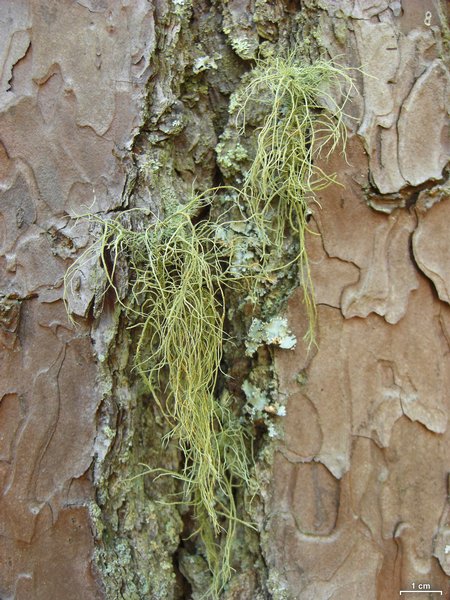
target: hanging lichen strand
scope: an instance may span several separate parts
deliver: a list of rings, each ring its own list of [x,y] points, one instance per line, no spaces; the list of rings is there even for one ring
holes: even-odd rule
[[[110,287],[129,316],[130,326],[138,331],[135,365],[171,429],[163,442],[175,441],[182,453],[185,468],[180,473],[149,467],[139,475],[171,476],[182,482],[182,494],[172,502],[191,507],[204,548],[207,562],[213,576],[210,596],[216,597],[231,574],[230,559],[231,545],[237,518],[233,489],[249,481],[249,464],[245,430],[229,408],[229,399],[225,393],[217,400],[215,391],[222,354],[225,286],[237,286],[242,277],[232,272],[230,260],[233,252],[218,236],[215,224],[206,220],[194,225],[191,219],[208,201],[195,197],[162,220],[149,219],[145,211],[138,209],[123,212],[108,220],[96,216],[90,218],[102,226],[102,234],[88,254],[98,253]],[[118,265],[125,262],[128,268],[130,289],[127,303],[122,301],[115,280]],[[68,269],[66,280],[68,288],[80,265],[78,261]]]
[[[253,288],[262,285],[274,270],[283,272],[289,265],[283,257],[283,246],[287,227],[298,238],[298,252],[293,260],[300,263],[301,282],[310,323],[307,342],[313,342],[316,316],[314,296],[305,245],[309,207],[314,192],[334,181],[334,175],[325,174],[313,161],[321,154],[333,151],[339,141],[346,142],[341,110],[328,90],[333,86],[341,93],[343,84],[351,86],[350,77],[331,63],[323,61],[303,66],[291,56],[259,60],[233,101],[240,134],[244,135],[250,108],[257,105],[262,118],[254,156],[241,187],[210,190],[172,209],[162,220],[139,208],[117,213],[111,218],[88,217],[102,229],[97,241],[67,270],[66,295],[77,272],[98,255],[109,285],[128,317],[130,328],[137,331],[135,365],[168,424],[169,432],[162,443],[176,443],[182,453],[183,467],[178,473],[151,466],[138,475],[172,476],[183,484],[180,496],[164,502],[191,506],[196,526],[212,576],[212,585],[204,597],[217,598],[231,576],[230,558],[236,523],[253,526],[238,517],[235,498],[235,487],[249,485],[250,451],[246,423],[230,409],[230,399],[218,384],[224,336],[225,288],[229,286],[247,295],[249,287],[243,284],[251,280]],[[222,214],[218,220],[198,220],[199,213],[221,192],[234,200],[229,212],[239,216],[232,221]],[[260,255],[247,263],[238,258],[249,228],[258,231]],[[117,273],[125,264],[127,268],[129,287],[126,300],[117,285]],[[166,206],[174,206],[172,197]]]
[[[319,159],[327,158],[339,145],[344,153],[347,133],[343,120],[345,104],[354,86],[348,72],[329,61],[319,60],[312,64],[305,64],[299,61],[294,51],[285,57],[275,56],[256,61],[256,66],[246,77],[243,85],[232,102],[239,134],[244,136],[251,113],[264,115],[258,131],[254,155],[245,177],[241,193],[249,209],[249,213],[264,241],[262,256],[262,271],[269,276],[271,272],[285,269],[288,265],[283,261],[284,245],[287,229],[297,237],[298,253],[293,260],[298,261],[300,278],[309,325],[305,340],[309,347],[315,341],[316,309],[313,287],[305,243],[305,235],[308,230],[307,223],[315,193],[336,182],[335,174],[326,173],[316,164]],[[339,104],[335,98],[343,98]]]

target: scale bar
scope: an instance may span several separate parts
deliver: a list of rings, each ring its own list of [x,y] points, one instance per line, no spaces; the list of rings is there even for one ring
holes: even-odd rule
[[[401,595],[405,593],[436,593],[441,595],[443,594],[442,590],[402,590],[400,591],[400,595]]]

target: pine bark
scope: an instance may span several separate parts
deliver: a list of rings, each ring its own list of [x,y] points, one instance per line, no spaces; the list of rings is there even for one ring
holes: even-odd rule
[[[193,187],[199,192],[221,184],[239,185],[246,167],[236,152],[236,128],[229,111],[231,98],[257,57],[298,49],[306,64],[322,56],[350,68],[358,91],[347,105],[348,157],[337,152],[320,166],[340,181],[316,195],[307,242],[318,309],[317,347],[310,351],[301,340],[308,326],[298,278],[285,279],[263,302],[270,302],[275,316],[286,317],[298,344],[292,351],[266,346],[250,361],[244,355],[245,346],[225,350],[231,391],[245,404],[244,381],[265,385],[286,405],[287,417],[277,417],[278,438],[255,425],[259,492],[251,507],[242,493],[238,500],[258,526],[257,534],[240,527],[233,555],[234,573],[221,599],[397,599],[400,592],[421,584],[446,595],[450,570],[449,443],[450,313],[448,141],[449,33],[445,3],[437,0],[304,0],[156,0],[4,1],[0,21],[0,356],[0,597],[21,600],[126,600],[199,598],[208,587],[208,570],[198,542],[186,539],[193,528],[188,512],[158,503],[178,490],[172,479],[130,478],[140,471],[139,463],[178,470],[181,458],[175,447],[161,445],[166,425],[132,366],[136,340],[113,294],[105,293],[105,277],[97,261],[86,264],[68,291],[68,307],[76,323],[69,322],[63,300],[65,271],[97,234],[81,216],[88,212],[104,216],[139,206],[161,215],[170,203],[184,203]],[[244,344],[249,319],[231,300],[236,334]],[[117,283],[126,297],[126,267]]]

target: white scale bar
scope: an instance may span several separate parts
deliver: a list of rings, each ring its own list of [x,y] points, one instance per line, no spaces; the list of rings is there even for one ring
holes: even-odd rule
[[[441,595],[443,594],[442,590],[401,590],[400,593],[401,596],[404,593],[436,593]]]

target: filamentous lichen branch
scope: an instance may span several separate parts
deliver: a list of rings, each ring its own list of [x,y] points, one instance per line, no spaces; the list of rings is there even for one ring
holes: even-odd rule
[[[272,277],[274,271],[283,272],[294,262],[298,263],[304,302],[310,325],[306,338],[308,345],[314,342],[316,311],[313,288],[305,244],[310,208],[315,192],[335,181],[335,176],[324,172],[316,163],[319,156],[326,156],[340,144],[344,149],[346,137],[343,107],[334,97],[347,98],[352,85],[350,76],[332,62],[323,61],[304,65],[293,54],[258,60],[232,101],[238,137],[246,136],[250,112],[254,110],[261,116],[252,153],[239,146],[232,159],[250,162],[245,177],[231,186],[192,196],[187,202],[174,207],[173,197],[167,201],[168,214],[162,220],[137,208],[119,213],[110,218],[88,217],[99,224],[102,232],[95,244],[69,268],[66,277],[66,293],[80,267],[98,254],[108,283],[129,319],[130,327],[138,332],[134,364],[168,424],[169,432],[164,441],[175,441],[182,453],[183,466],[179,473],[149,466],[139,475],[170,476],[181,482],[182,492],[172,503],[190,505],[212,577],[212,586],[205,596],[216,598],[231,576],[230,556],[237,523],[253,526],[238,517],[235,496],[235,487],[250,485],[249,430],[231,408],[230,398],[218,386],[224,338],[225,292],[227,287],[243,290],[260,286]],[[235,202],[230,212],[239,215],[239,220],[229,220],[223,213],[217,221],[194,218],[222,192]],[[245,231],[256,230],[261,241],[258,257],[251,255],[251,264],[237,258],[245,244]],[[127,264],[129,283],[127,296],[118,289],[116,275],[121,264]],[[297,238],[295,257],[286,263],[284,241],[288,230]],[[226,138],[219,146],[229,173],[238,172],[225,157]],[[287,337],[286,346],[291,348],[295,340]],[[279,407],[275,414],[285,414]]]
[[[235,105],[236,119],[241,135],[245,134],[246,126],[251,111],[264,114],[261,126],[257,129],[256,148],[242,187],[242,193],[249,208],[249,212],[265,242],[262,257],[263,270],[269,275],[274,270],[286,269],[288,265],[283,261],[284,245],[287,229],[297,237],[299,251],[294,260],[298,261],[300,278],[309,325],[305,340],[310,345],[314,343],[317,316],[313,285],[306,248],[305,237],[315,193],[336,182],[335,174],[326,173],[317,163],[320,158],[327,157],[339,146],[345,151],[347,132],[344,122],[344,107],[354,86],[348,72],[330,61],[319,60],[312,64],[301,63],[294,51],[285,56],[273,56],[256,62],[255,68],[249,73]],[[339,103],[335,98],[343,99]]]

